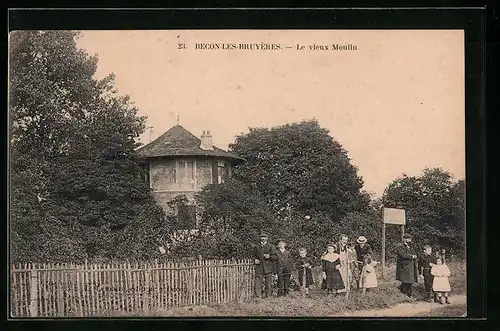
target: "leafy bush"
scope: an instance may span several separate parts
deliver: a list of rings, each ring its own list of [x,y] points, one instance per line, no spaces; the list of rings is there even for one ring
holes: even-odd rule
[[[421,176],[412,177],[404,175],[390,183],[386,189],[382,198],[383,206],[391,208],[403,208],[406,212],[407,223],[404,230],[413,235],[415,244],[420,248],[425,244],[431,244],[437,250],[446,249],[448,255],[454,255],[459,258],[465,258],[465,184],[464,180],[454,181],[451,174],[439,168],[429,169],[425,168]],[[395,227],[391,226],[391,231],[389,244],[391,251],[395,243],[394,234]]]
[[[158,236],[162,234],[162,211],[155,203],[148,186],[140,177],[144,174],[134,149],[139,146],[135,140],[144,130],[145,118],[137,116],[137,110],[128,97],[117,95],[112,74],[101,80],[93,78],[97,68],[97,57],[89,55],[75,46],[78,33],[70,31],[15,31],[10,36],[9,101],[11,177],[10,198],[11,243],[10,250],[12,262],[77,262],[84,259],[121,258],[147,258],[155,253]]]

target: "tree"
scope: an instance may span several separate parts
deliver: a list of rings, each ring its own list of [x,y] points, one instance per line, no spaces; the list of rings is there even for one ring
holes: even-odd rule
[[[247,185],[233,179],[220,184],[214,184],[206,186],[196,196],[197,204],[202,211],[201,219],[197,231],[191,234],[187,240],[176,243],[171,253],[174,256],[194,256],[201,255],[208,258],[220,258],[249,257],[252,245],[256,242],[261,231],[267,231],[271,238],[276,238],[277,227],[273,213],[260,193]],[[170,234],[186,227],[182,224],[177,224],[174,219],[170,228]],[[183,204],[182,200],[174,200],[175,204]]]
[[[288,241],[288,247],[295,253],[300,246],[306,246],[312,256],[319,256],[326,248],[327,243],[336,240],[341,233],[349,233],[350,221],[355,220],[360,228],[373,226],[369,195],[361,191],[363,181],[357,174],[356,168],[351,165],[346,151],[321,128],[315,120],[267,129],[253,127],[248,134],[239,136],[230,147],[233,152],[244,157],[247,161],[235,168],[233,180],[223,184],[207,186],[197,197],[198,205],[202,206],[203,212],[199,240],[190,241],[205,256],[224,257],[243,256],[249,253],[249,249],[258,238],[259,231],[263,230],[268,232],[273,245],[279,237]],[[184,246],[179,251],[186,252],[191,250]],[[363,229],[365,235],[374,231]]]
[[[69,74],[61,72],[61,66],[52,65],[49,59],[58,57],[61,63],[61,49],[67,46],[60,41],[58,46],[54,43],[47,42],[50,37],[42,32],[13,32],[10,36],[10,62],[9,117],[11,145],[11,198],[12,250],[16,259],[21,257],[16,255],[22,251],[18,248],[22,245],[24,253],[35,252],[47,241],[43,239],[36,243],[32,240],[44,232],[42,228],[46,223],[43,216],[44,210],[41,203],[47,194],[48,171],[51,167],[50,158],[61,149],[70,131],[65,125],[68,117],[79,116],[72,106],[62,103],[60,95],[64,93],[74,94],[87,91],[65,83]],[[65,109],[66,114],[62,116],[54,116],[53,107]],[[92,64],[90,60],[81,69],[87,71]]]
[[[162,223],[161,210],[154,202],[148,186],[140,180],[142,170],[134,150],[138,145],[135,140],[144,130],[145,118],[136,116],[137,110],[126,96],[119,96],[114,86],[114,76],[110,75],[102,80],[96,80],[94,76],[97,66],[97,59],[76,48],[77,31],[18,31],[10,35],[10,87],[11,171],[11,258],[18,261],[73,261],[85,258],[119,258],[151,255],[154,250],[159,227]]]
[[[363,184],[362,178],[358,176],[356,167],[352,165],[346,151],[328,134],[328,130],[321,128],[316,120],[290,124],[271,128],[251,128],[248,134],[237,136],[235,142],[229,146],[232,151],[246,159],[244,163],[238,166],[233,175],[239,180],[256,188],[276,210],[289,207],[295,212],[301,212],[306,213],[314,211],[327,213],[332,219],[337,220],[344,216],[347,212],[358,211],[362,212],[367,209],[370,200],[369,195],[361,191]]]
[[[407,223],[404,229],[413,234],[417,244],[422,245],[427,242],[435,247],[441,247],[463,257],[465,252],[465,210],[464,199],[465,193],[463,180],[455,181],[450,173],[438,168],[431,169],[425,168],[421,176],[408,176],[404,175],[390,183],[386,189],[382,198],[384,206],[390,208],[402,208],[406,210]]]
[[[319,257],[325,250],[328,243],[339,239],[340,234],[346,233],[353,240],[360,235],[366,235],[375,249],[380,247],[379,239],[380,219],[374,217],[375,213],[361,213],[357,212],[347,213],[343,219],[337,222],[331,219],[327,213],[312,211],[311,213],[293,212],[290,207],[275,211],[259,192],[238,180],[233,179],[222,184],[206,186],[197,196],[197,203],[203,210],[201,223],[198,231],[186,241],[178,244],[171,255],[178,256],[194,256],[201,255],[206,257],[221,258],[249,257],[250,249],[258,240],[258,236],[261,231],[267,232],[273,245],[279,237],[285,239],[288,248],[293,254],[297,254],[299,247],[307,247],[310,256]]]

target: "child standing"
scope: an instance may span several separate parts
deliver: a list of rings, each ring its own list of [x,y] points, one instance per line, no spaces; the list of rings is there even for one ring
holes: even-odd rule
[[[364,258],[364,265],[361,274],[362,292],[363,294],[368,291],[370,291],[370,289],[378,287],[378,283],[376,274],[375,270],[375,266],[379,263],[377,261],[373,261],[371,257],[371,255],[367,254]]]
[[[279,239],[278,244],[278,253],[277,251],[278,259],[276,265],[277,269],[278,283],[278,296],[288,295],[289,291],[291,274],[293,267],[293,262],[291,257],[289,251],[286,250],[286,244],[283,239]]]
[[[448,295],[451,290],[448,276],[449,277],[451,273],[447,265],[443,263],[441,256],[436,259],[436,263],[431,269],[431,273],[434,277],[433,282],[433,291],[435,292],[438,299],[441,304],[445,303],[450,304],[448,297]]]
[[[323,273],[322,275],[326,289],[327,289],[328,293],[337,293],[345,289],[344,283],[340,272],[341,264],[340,259],[340,255],[335,252],[335,245],[330,243],[327,247],[327,252],[321,257],[321,261]]]
[[[427,300],[431,303],[434,296],[432,289],[433,285],[433,280],[434,276],[431,273],[431,269],[436,263],[436,258],[432,254],[432,249],[430,245],[425,245],[423,254],[420,256],[418,264],[419,276],[423,277],[424,283],[425,291],[428,297]],[[436,298],[433,300],[438,300]]]
[[[309,293],[309,286],[314,283],[312,274],[312,270],[313,262],[311,258],[307,256],[307,252],[306,248],[299,248],[299,257],[297,262],[298,272],[300,287],[305,289],[305,294],[308,295]]]

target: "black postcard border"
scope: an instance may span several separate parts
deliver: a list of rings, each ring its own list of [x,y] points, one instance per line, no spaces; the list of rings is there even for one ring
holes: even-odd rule
[[[478,328],[482,323],[477,319],[486,317],[486,259],[486,116],[485,101],[486,65],[485,50],[486,8],[470,8],[441,8],[327,9],[169,9],[83,9],[9,10],[8,31],[19,30],[70,29],[74,30],[167,29],[465,29],[466,125],[466,154],[467,222],[467,295],[468,319],[452,320],[438,320],[448,327],[468,326]],[[206,318],[202,319],[168,318],[73,319],[65,319],[63,325],[54,320],[11,322],[11,327],[32,328],[55,327],[99,327],[120,326],[125,322],[148,322],[149,329],[166,328],[165,322],[185,328],[194,323],[202,330],[201,323],[214,327],[218,327],[232,320],[231,327],[264,327],[264,322],[278,321],[296,324],[300,327],[315,328],[334,324],[336,328],[366,325],[367,329],[382,327],[386,330],[393,326],[398,328],[415,326],[421,329],[429,320],[386,318],[382,320],[363,319],[291,318],[257,318]]]

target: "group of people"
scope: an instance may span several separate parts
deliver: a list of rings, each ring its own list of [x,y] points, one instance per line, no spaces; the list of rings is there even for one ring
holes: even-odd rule
[[[377,287],[378,283],[375,268],[379,263],[372,258],[372,250],[365,237],[360,235],[353,247],[349,245],[347,235],[341,235],[339,242],[328,244],[320,259],[322,281],[321,288],[330,294],[340,294],[349,292],[351,288],[355,286],[357,291],[365,292]],[[293,258],[291,253],[287,250],[285,240],[279,239],[276,247],[270,244],[267,233],[262,233],[258,244],[254,246],[255,278],[255,297],[269,297],[273,294],[271,284],[273,276],[277,277],[278,296],[283,296],[289,294],[291,276],[294,271],[298,271],[299,285],[308,296],[310,286],[314,284],[312,269],[316,264],[314,258],[307,255],[307,250],[304,246],[298,249],[298,258]],[[423,278],[426,292],[429,300],[433,299],[442,303],[449,303],[448,294],[450,290],[449,277],[451,272],[444,262],[444,257],[432,255],[432,248],[427,244],[422,253],[418,255],[411,244],[412,240],[411,235],[405,234],[402,242],[397,249],[397,260],[396,279],[401,282],[400,291],[406,295],[412,297],[412,285],[418,282],[418,277]]]
[[[418,277],[423,278],[425,291],[427,296],[427,300],[431,302],[450,303],[449,298],[449,294],[451,290],[449,279],[451,273],[449,268],[446,264],[444,254],[433,254],[431,245],[425,245],[423,251],[419,255],[412,244],[412,236],[409,234],[404,234],[402,244],[397,247],[397,260],[396,279],[401,282],[400,289],[403,294],[412,297],[412,288],[413,284],[418,283]]]
[[[321,288],[332,294],[347,293],[352,283],[360,290],[367,291],[378,286],[375,267],[378,263],[371,258],[372,250],[365,237],[361,235],[357,240],[357,244],[352,248],[348,246],[348,239],[347,235],[342,235],[338,243],[332,243],[327,245],[325,253],[321,255],[322,281]],[[313,258],[307,255],[307,250],[304,246],[298,249],[298,258],[293,258],[291,253],[287,250],[285,240],[279,238],[277,248],[269,243],[267,234],[263,233],[260,236],[260,243],[255,245],[253,253],[255,261],[255,297],[271,296],[272,290],[271,283],[273,275],[277,275],[278,287],[278,296],[288,295],[289,291],[291,275],[294,270],[298,270],[299,285],[308,296],[310,286],[314,284],[312,269],[317,264]]]

